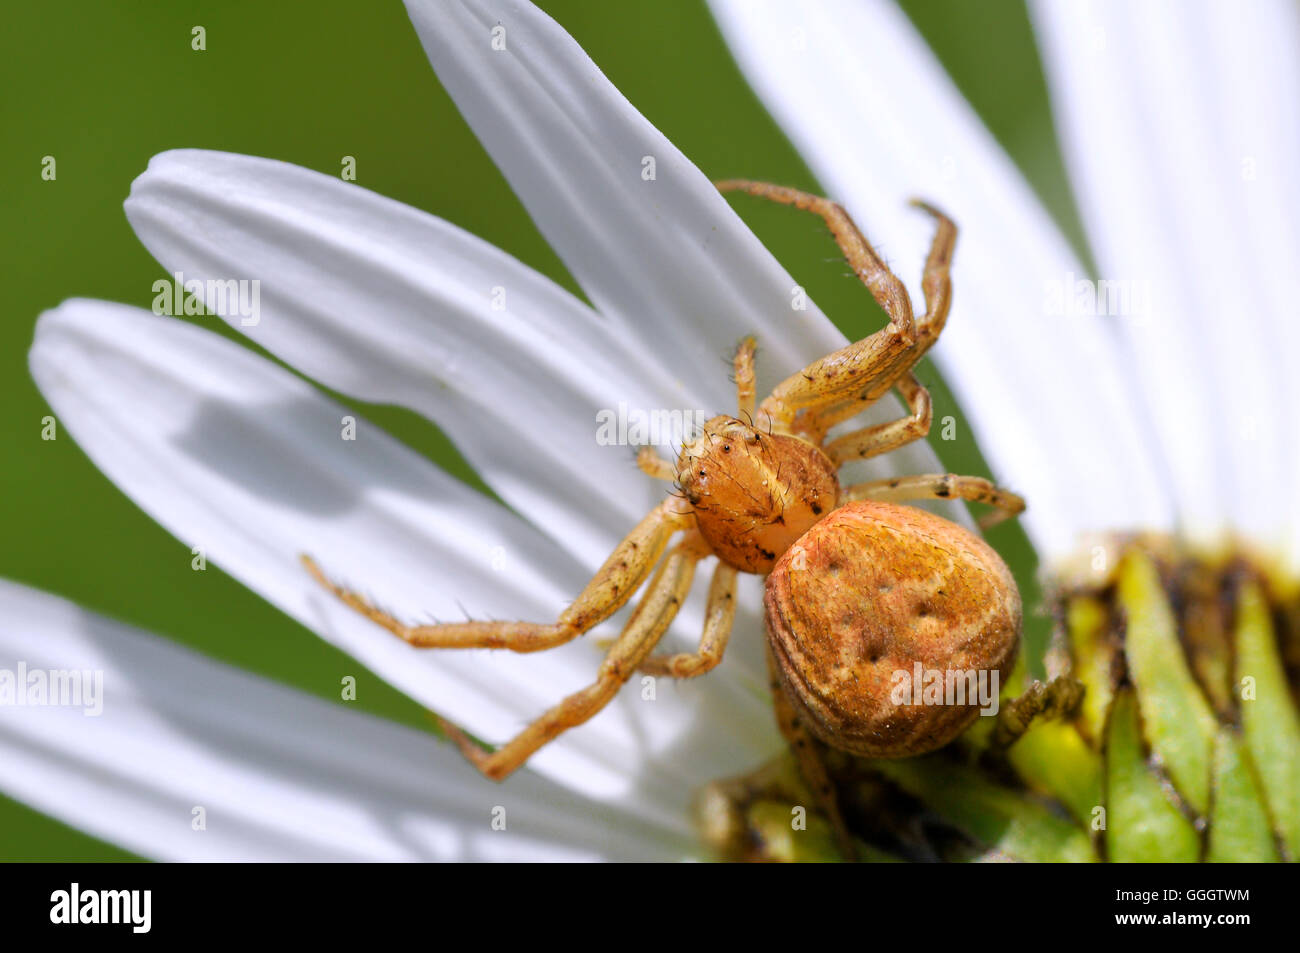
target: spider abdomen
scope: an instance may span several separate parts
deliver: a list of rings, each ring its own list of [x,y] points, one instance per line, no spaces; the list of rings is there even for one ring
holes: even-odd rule
[[[1002,560],[983,540],[955,524],[918,509],[881,502],[851,502],[819,521],[778,560],[765,585],[766,629],[785,691],[811,731],[830,745],[870,757],[905,757],[936,749],[959,735],[985,709],[996,708],[998,688],[1015,660],[1021,628],[1021,601],[1012,576]]]

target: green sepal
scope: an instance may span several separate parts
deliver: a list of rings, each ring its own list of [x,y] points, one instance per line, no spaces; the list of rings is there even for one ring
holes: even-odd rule
[[[1208,862],[1277,862],[1279,858],[1260,788],[1232,730],[1222,727],[1216,741],[1214,772],[1214,796],[1209,834]]]
[[[1067,819],[1054,813],[1033,797],[993,783],[976,769],[932,755],[918,758],[871,762],[873,769],[928,806],[988,849],[1018,860],[1033,862],[1092,862],[1098,859],[1085,831]]]
[[[1201,816],[1208,811],[1211,768],[1217,720],[1188,667],[1178,636],[1177,623],[1153,561],[1136,547],[1127,553],[1119,570],[1118,599],[1125,612],[1127,625],[1125,647],[1130,677],[1136,688],[1144,735],[1182,797]]]
[[[837,847],[831,826],[820,814],[810,811],[805,812],[806,829],[800,830],[794,828],[794,806],[778,800],[765,799],[754,802],[747,810],[747,821],[762,842],[764,858],[772,861],[792,863],[829,863],[840,862],[844,859]],[[901,862],[900,858],[857,839],[858,858],[861,862],[882,863]]]
[[[1240,694],[1244,745],[1259,780],[1272,824],[1290,860],[1300,860],[1300,720],[1283,671],[1271,615],[1264,595],[1258,583],[1246,582],[1239,592],[1236,625],[1237,689]]]
[[[1085,826],[1091,823],[1094,811],[1102,802],[1102,783],[1101,758],[1087,743],[1072,723],[1056,720],[1035,722],[1022,738],[1009,748],[1006,756],[1022,778],[1039,793],[1055,797]]]
[[[1086,692],[1079,711],[1079,719],[1087,735],[1099,748],[1105,729],[1106,719],[1114,693],[1114,671],[1118,648],[1109,637],[1110,625],[1108,609],[1099,599],[1079,595],[1069,600],[1065,620],[1072,663],[1072,674],[1084,684]]]
[[[1106,838],[1109,860],[1113,862],[1197,862],[1200,852],[1200,839],[1196,829],[1173,802],[1154,773],[1148,768],[1132,691],[1126,688],[1117,694],[1112,706],[1107,736]]]

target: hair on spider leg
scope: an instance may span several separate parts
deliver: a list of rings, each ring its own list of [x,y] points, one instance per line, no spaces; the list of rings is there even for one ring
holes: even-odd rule
[[[351,594],[363,604],[379,614],[392,618],[398,618],[397,613],[374,597],[372,590],[355,587],[347,579],[334,580],[330,577],[325,575],[323,571],[313,560],[309,560],[310,566],[315,567],[313,572],[327,589],[336,593],[346,592]]]
[[[465,617],[466,622],[474,621],[471,615],[460,600],[456,598],[455,602],[457,607]]]
[[[413,620],[413,624],[419,626],[444,624],[444,620],[441,619],[431,611],[423,611]],[[475,621],[467,612],[465,621]],[[462,612],[465,612],[464,607],[457,603]]]

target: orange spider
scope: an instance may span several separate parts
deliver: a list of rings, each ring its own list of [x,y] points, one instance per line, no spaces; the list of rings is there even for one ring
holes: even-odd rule
[[[873,758],[919,754],[949,743],[979,714],[975,703],[930,707],[896,704],[891,694],[895,674],[919,662],[927,669],[1009,673],[1019,642],[1022,603],[1009,570],[987,543],[954,523],[898,502],[928,498],[960,498],[997,507],[984,526],[1024,511],[1024,500],[981,478],[936,473],[841,486],[836,472],[845,463],[890,452],[929,433],[932,400],[911,370],[937,340],[951,305],[950,267],[957,229],[946,215],[924,202],[913,202],[939,223],[923,274],[925,314],[916,321],[908,295],[840,205],[791,188],[744,180],[718,182],[722,191],[740,190],[822,216],[848,261],[890,318],[887,327],[816,361],[785,380],[755,408],[754,339],[741,341],[734,358],[739,416],[717,415],[683,449],[675,466],[644,447],[637,463],[650,476],[674,482],[680,491],[661,502],[621,541],[585,589],[554,623],[483,622],[407,625],[326,578],[310,557],[302,557],[308,570],[343,602],[416,647],[491,648],[533,653],[566,643],[607,619],[651,580],[620,636],[613,640],[592,684],[560,702],[495,751],[486,751],[453,725],[443,724],[468,759],[487,777],[500,781],[561,733],[594,717],[636,671],[685,679],[703,674],[720,663],[732,628],[737,572],[764,574],[769,663],[779,724],[798,756],[803,772],[839,830],[844,829],[823,766],[809,739]],[[651,654],[690,590],[697,562],[713,554],[719,558],[710,586],[703,634],[695,653]],[[828,439],[828,430],[856,415],[895,388],[908,406],[909,416]]]

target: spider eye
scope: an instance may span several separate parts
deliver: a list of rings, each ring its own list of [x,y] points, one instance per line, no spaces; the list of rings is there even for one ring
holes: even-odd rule
[[[731,448],[731,444],[724,444],[721,450],[725,453],[730,452]]]

